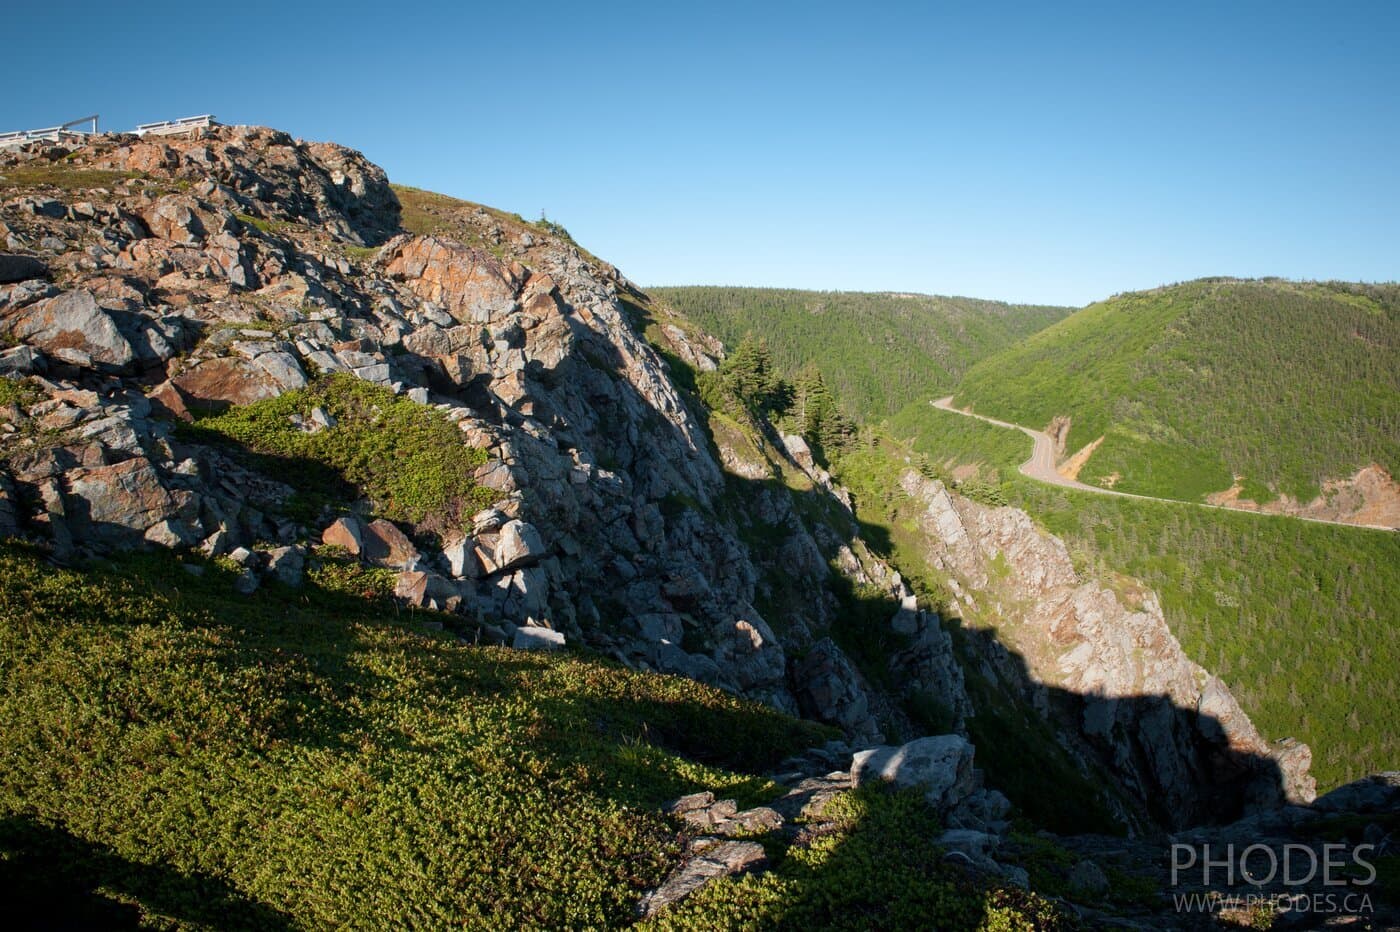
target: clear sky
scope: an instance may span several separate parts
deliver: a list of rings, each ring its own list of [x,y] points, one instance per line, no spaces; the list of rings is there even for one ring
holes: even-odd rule
[[[205,112],[360,148],[397,180],[537,217],[541,210],[641,284],[735,284],[924,292],[1080,304],[1121,291],[1214,274],[1379,280],[1400,279],[1400,1],[1235,2],[840,3],[609,2],[531,3],[49,3],[6,3],[0,130],[46,125],[98,111],[109,128]]]

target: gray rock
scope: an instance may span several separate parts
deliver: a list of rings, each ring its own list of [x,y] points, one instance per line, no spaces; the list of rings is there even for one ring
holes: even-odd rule
[[[960,851],[975,857],[988,857],[999,845],[1001,840],[998,836],[978,831],[965,829],[951,829],[944,832],[936,839],[936,843],[951,851]]]
[[[163,486],[158,473],[148,459],[137,457],[117,464],[71,471],[67,477],[69,493],[77,506],[69,516],[81,520],[88,533],[93,536],[113,541],[128,540],[133,532],[138,536],[164,521],[178,517],[178,505]]]
[[[798,702],[804,713],[821,721],[837,725],[853,738],[867,743],[882,740],[878,725],[871,713],[870,699],[862,678],[855,667],[832,639],[828,637],[820,639],[792,669]]]
[[[296,546],[285,546],[273,550],[269,553],[266,570],[270,577],[287,586],[296,587],[302,585],[305,560],[305,555],[301,548]]]
[[[235,590],[241,594],[246,595],[250,595],[256,591],[260,585],[260,580],[257,574],[250,569],[245,569],[236,579],[234,583]]]
[[[287,352],[273,351],[256,356],[255,363],[264,370],[281,391],[290,391],[305,387],[309,383],[296,358]]]
[[[20,312],[12,321],[9,328],[15,337],[38,346],[51,356],[83,368],[100,368],[119,371],[129,368],[137,356],[111,316],[98,305],[93,295],[85,290],[75,290],[40,302]]]
[[[391,379],[390,367],[386,362],[357,368],[351,370],[355,376],[363,380],[380,384],[387,384]]]
[[[680,815],[697,810],[706,809],[715,802],[714,794],[708,790],[682,796],[664,806],[664,811],[672,815]]]
[[[451,575],[459,579],[474,579],[481,577],[481,567],[476,555],[475,542],[469,537],[460,537],[448,543],[443,552],[449,564]]]
[[[644,896],[638,907],[638,914],[644,918],[653,916],[669,906],[683,899],[715,879],[757,869],[766,863],[766,854],[760,843],[745,841],[722,841],[710,838],[700,838],[692,842],[688,858],[657,888]]]
[[[976,787],[973,766],[974,748],[966,739],[956,735],[944,735],[917,739],[899,747],[884,746],[859,752],[854,755],[850,772],[853,785],[858,786],[877,780],[891,782],[902,788],[920,788],[929,804],[942,811],[950,809],[973,792]]]
[[[20,345],[0,352],[0,376],[15,375],[28,375],[40,370],[44,358],[30,346]]]
[[[540,627],[521,627],[516,630],[511,646],[516,649],[535,650],[555,650],[565,646],[565,636],[562,632]]]
[[[1075,864],[1068,877],[1068,883],[1071,889],[1083,894],[1098,896],[1106,892],[1109,886],[1108,878],[1098,864],[1091,860],[1085,859]]]
[[[517,518],[508,522],[500,528],[498,539],[494,549],[493,559],[497,572],[502,572],[535,562],[544,555],[546,551],[534,526]]]

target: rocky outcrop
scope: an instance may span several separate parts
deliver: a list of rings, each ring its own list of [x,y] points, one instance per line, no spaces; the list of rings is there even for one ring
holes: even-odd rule
[[[9,265],[26,278],[0,286],[0,330],[24,355],[7,350],[4,366],[35,381],[42,399],[16,414],[27,427],[8,441],[16,486],[13,524],[20,533],[79,554],[127,546],[199,547],[214,557],[237,555],[250,591],[264,579],[298,582],[297,556],[320,544],[398,574],[393,591],[408,605],[455,613],[495,640],[534,647],[583,642],[630,665],[691,676],[796,713],[801,702],[856,735],[878,737],[879,701],[833,641],[795,667],[791,650],[819,642],[836,617],[827,558],[856,537],[853,520],[818,541],[785,490],[759,483],[734,495],[702,417],[638,327],[637,309],[648,300],[616,271],[548,232],[463,204],[428,237],[402,231],[398,201],[382,173],[355,152],[259,128],[220,126],[177,139],[98,135],[73,148],[61,165],[109,172],[108,188],[3,192],[0,219],[13,247],[35,254]],[[495,502],[468,520],[397,526],[355,501],[306,525],[288,512],[292,493],[278,479],[176,427],[177,421],[277,397],[324,373],[347,373],[433,407],[459,428],[463,445],[488,454],[476,477]],[[669,320],[662,329],[670,351],[701,369],[714,368],[717,343]],[[812,461],[771,439],[772,455],[829,493],[831,482]],[[784,531],[773,551],[744,542],[752,501],[758,520]],[[0,153],[9,162],[42,157],[37,148]],[[335,429],[323,411],[298,429]],[[769,581],[780,573],[791,587],[778,598]]]
[[[761,417],[738,420],[706,411],[676,376],[715,368],[720,346],[655,305],[619,273],[551,232],[468,204],[433,208],[431,236],[404,231],[399,203],[382,172],[353,151],[254,127],[219,127],[174,140],[92,135],[56,165],[107,172],[107,186],[0,191],[0,227],[18,260],[0,290],[0,375],[25,378],[33,393],[2,413],[7,482],[0,482],[0,534],[25,536],[69,558],[133,547],[195,548],[238,566],[240,589],[302,584],[318,547],[391,573],[395,597],[411,607],[446,613],[476,637],[529,649],[582,644],[633,667],[683,675],[833,724],[862,744],[916,737],[923,730],[958,732],[974,713],[950,626],[862,542],[850,501],[800,438],[782,436]],[[1224,687],[1185,660],[1149,596],[1138,609],[1075,575],[1061,546],[1010,509],[991,511],[918,479],[906,489],[921,501],[931,561],[946,574],[962,608],[1018,619],[1007,641],[1028,663],[1021,676],[1002,658],[973,657],[1052,715],[1047,690],[1080,696],[1070,731],[1135,792],[1188,819],[1268,794],[1246,760],[1272,754],[1288,797],[1307,796],[1306,748],[1267,749]],[[473,478],[491,502],[473,514],[434,514],[416,523],[387,521],[367,500],[341,501],[312,515],[272,468],[180,424],[201,414],[275,398],[334,372],[432,408],[459,433],[464,454],[485,455]],[[958,816],[965,832],[999,821],[997,800],[986,797]],[[336,430],[335,419],[323,408],[287,418],[298,431]],[[0,167],[45,156],[34,146],[0,153]],[[875,617],[872,629],[838,631],[846,614]],[[1227,789],[1202,809],[1195,793],[1214,781]],[[876,639],[890,649],[875,659],[855,637]],[[1010,582],[987,567],[1004,558]]]
[[[1263,739],[1223,683],[1188,658],[1167,625],[1155,595],[1145,590],[1134,593],[1136,607],[1099,582],[1081,579],[1061,541],[1036,529],[1026,514],[1011,508],[991,508],[954,495],[941,483],[910,471],[903,476],[903,489],[918,505],[927,561],[946,575],[951,589],[968,619],[986,619],[997,640],[984,639],[987,669],[1054,720],[1063,720],[1092,761],[1108,769],[1141,804],[1167,823],[1179,825],[1234,817],[1249,809],[1310,800],[1315,792],[1307,747],[1290,741],[1272,745]]]

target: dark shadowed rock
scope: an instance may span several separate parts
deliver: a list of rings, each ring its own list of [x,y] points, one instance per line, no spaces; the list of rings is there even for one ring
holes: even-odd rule
[[[376,519],[363,529],[362,535],[364,559],[383,566],[395,568],[406,568],[420,558],[420,553],[406,535],[394,524],[384,519]]]
[[[30,256],[0,253],[0,283],[11,283],[31,279],[47,277],[49,273],[47,265],[41,260]]]

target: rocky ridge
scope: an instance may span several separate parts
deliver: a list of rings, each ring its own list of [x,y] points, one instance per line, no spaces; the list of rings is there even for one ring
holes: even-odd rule
[[[155,141],[117,135],[94,136],[78,148],[33,145],[0,157],[0,230],[15,257],[0,265],[0,372],[11,379],[0,414],[0,534],[29,537],[64,561],[138,545],[200,550],[244,567],[243,586],[296,585],[324,545],[393,574],[395,596],[413,606],[451,613],[463,635],[532,648],[582,642],[633,667],[680,674],[836,725],[860,748],[919,733],[901,704],[912,695],[931,697],[957,733],[976,712],[949,629],[861,539],[850,501],[798,438],[708,412],[681,387],[683,374],[713,370],[723,350],[561,234],[485,208],[389,187],[383,172],[353,151],[254,127],[223,127]],[[969,613],[993,609],[1018,621],[997,629],[1029,664],[1019,671],[1002,648],[973,657],[1008,691],[1040,707],[1084,761],[1104,764],[1138,805],[1165,799],[1168,822],[1231,817],[1243,808],[1308,797],[1305,748],[1268,748],[1222,685],[1187,660],[1149,600],[1131,612],[1109,592],[1076,577],[1062,546],[1012,509],[990,510],[915,478],[905,490],[926,503],[922,524],[932,557]],[[392,523],[366,498],[308,516],[295,511],[286,477],[180,426],[201,414],[276,399],[330,376],[361,381],[432,408],[458,428],[463,451],[485,453],[473,479],[491,503],[473,512]],[[865,635],[894,645],[878,670],[860,666],[839,629],[843,587],[869,594],[884,613]],[[336,428],[326,410],[313,409],[295,425],[308,433]],[[1278,762],[1281,790],[1262,789],[1258,759]],[[1067,716],[1052,691],[1074,694],[1082,709]],[[1010,584],[986,567],[1007,560]]]
[[[1293,741],[1265,742],[1223,682],[1189,659],[1169,628],[1153,592],[1134,590],[1135,606],[1103,583],[1079,576],[1062,541],[1037,529],[1025,513],[1009,507],[991,507],[951,493],[942,483],[909,470],[900,484],[915,506],[927,562],[943,573],[966,623],[993,628],[997,639],[986,642],[982,669],[1051,719],[1069,720],[1059,734],[1073,737],[1082,758],[1102,764],[1165,824],[1181,826],[1236,817],[1249,810],[1311,801],[1316,791],[1307,746]]]

